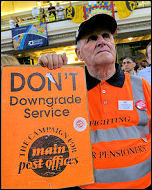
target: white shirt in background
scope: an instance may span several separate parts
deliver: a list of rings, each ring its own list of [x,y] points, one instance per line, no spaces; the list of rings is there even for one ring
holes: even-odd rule
[[[15,21],[11,19],[10,21],[9,19],[10,28],[15,28]]]
[[[151,64],[150,66],[143,69],[139,71],[138,76],[145,78],[149,83],[151,86]]]
[[[60,19],[64,19],[65,14],[65,10],[63,10],[64,8],[64,6],[60,6],[58,7],[56,6],[57,13],[56,11],[57,15],[57,17]]]

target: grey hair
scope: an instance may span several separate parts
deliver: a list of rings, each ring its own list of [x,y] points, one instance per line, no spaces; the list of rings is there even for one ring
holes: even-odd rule
[[[4,66],[18,65],[20,65],[20,64],[16,57],[12,55],[6,54],[1,54],[1,65]]]

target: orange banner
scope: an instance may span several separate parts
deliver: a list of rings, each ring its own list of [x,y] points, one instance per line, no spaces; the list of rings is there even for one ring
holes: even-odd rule
[[[53,189],[84,185],[94,183],[93,171],[93,167],[89,129],[86,91],[84,69],[83,67],[65,67],[61,69],[53,70],[48,70],[47,68],[37,67],[2,67],[2,107],[1,152],[1,174],[2,188],[7,189]]]

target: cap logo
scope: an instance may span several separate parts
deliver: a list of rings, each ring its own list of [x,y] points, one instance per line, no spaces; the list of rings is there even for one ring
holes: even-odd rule
[[[136,103],[136,108],[138,108],[140,110],[145,110],[146,108],[146,103],[142,100],[138,100]]]

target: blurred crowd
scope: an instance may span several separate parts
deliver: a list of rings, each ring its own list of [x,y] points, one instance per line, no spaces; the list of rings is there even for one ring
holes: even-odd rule
[[[51,22],[57,20],[61,20],[65,19],[65,7],[59,4],[61,3],[57,2],[55,7],[54,5],[53,7],[52,3],[50,3],[48,8],[47,9],[40,7],[34,7],[32,11],[32,18],[30,19],[37,19],[40,23]],[[11,17],[9,21],[9,24],[11,29],[14,28],[19,27],[21,22],[25,20],[18,17]],[[72,5],[71,1],[70,3],[69,1],[69,7],[73,6]]]
[[[52,3],[50,3],[48,8],[46,11],[44,8],[40,7],[39,21],[43,23],[46,22],[46,18],[48,17],[48,19],[50,22],[56,20],[61,20],[65,18],[65,7],[59,4],[61,3],[57,2],[55,7],[54,5],[53,7]]]
[[[64,20],[66,17],[66,8],[71,8],[72,6],[71,0],[70,2],[69,0],[69,5],[66,7],[59,4],[61,3],[57,2],[55,6],[50,2],[48,8],[40,7],[33,7],[32,10],[32,18],[30,19],[36,19],[41,23],[56,21],[60,20]],[[24,21],[24,18],[15,17],[11,17],[9,21],[10,27],[11,29],[17,27],[19,27],[22,21]],[[100,4],[107,1],[88,1],[88,4],[91,5],[96,4]],[[68,18],[69,20],[69,17]]]
[[[146,48],[146,52],[145,54],[146,58],[141,60],[136,61],[134,57],[132,56],[125,56],[121,58],[122,62],[122,70],[124,70],[126,72],[131,73],[129,74],[140,76],[144,78],[151,84],[151,41],[150,41]]]

